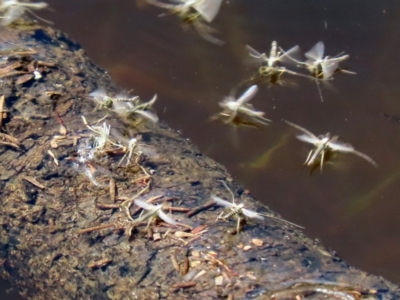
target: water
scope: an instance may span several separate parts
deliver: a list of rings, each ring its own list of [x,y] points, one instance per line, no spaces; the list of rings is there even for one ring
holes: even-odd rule
[[[307,235],[319,239],[352,265],[400,283],[400,259],[397,253],[400,245],[398,213],[400,209],[398,198],[400,191],[400,126],[383,117],[381,113],[400,114],[399,59],[400,37],[400,2],[393,0],[373,1],[285,0],[224,1],[220,12],[212,26],[221,32],[220,38],[227,42],[221,48],[205,41],[193,30],[183,31],[175,17],[157,18],[162,10],[149,6],[139,7],[143,2],[129,1],[79,0],[61,1],[48,1],[54,12],[47,12],[40,15],[55,22],[55,26],[69,34],[82,45],[94,61],[108,71],[116,82],[128,90],[133,88],[145,101],[157,93],[159,98],[156,108],[160,117],[193,141],[203,152],[226,166],[235,178],[251,191],[253,195],[287,219],[305,226]],[[246,54],[243,46],[248,44],[260,51],[268,51],[274,39],[286,50],[298,43],[303,51],[308,51],[317,41],[324,40],[327,55],[335,55],[342,51],[350,54],[350,59],[343,64],[358,75],[339,74],[332,83],[332,89],[323,87],[324,103],[320,101],[315,83],[302,78],[284,77],[293,80],[292,85],[280,87],[261,86],[253,104],[275,122],[263,130],[250,129],[236,130],[224,124],[208,121],[210,116],[218,112],[218,102],[243,80],[251,76],[256,69],[243,63]],[[302,164],[311,147],[295,139],[296,130],[282,123],[283,118],[305,127],[316,134],[331,132],[377,161],[380,168],[375,168],[357,156],[342,155],[321,174],[317,171],[311,176]],[[256,168],[249,166],[268,151],[265,158]]]

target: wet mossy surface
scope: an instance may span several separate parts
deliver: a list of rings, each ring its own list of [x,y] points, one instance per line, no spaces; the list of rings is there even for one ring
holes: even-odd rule
[[[32,26],[1,28],[2,69],[18,62],[18,67],[1,73],[0,89],[5,101],[1,132],[15,138],[18,143],[0,144],[0,275],[9,280],[28,299],[270,299],[269,291],[279,290],[297,282],[330,283],[366,291],[362,297],[374,299],[400,299],[399,288],[381,278],[350,267],[337,256],[306,236],[298,229],[278,220],[267,218],[263,221],[247,220],[239,234],[235,233],[236,219],[216,220],[223,209],[211,205],[190,217],[185,210],[173,212],[170,216],[187,226],[171,227],[161,222],[154,222],[146,232],[146,224],[133,226],[122,204],[144,190],[139,198],[144,201],[153,198],[176,208],[192,210],[208,203],[212,194],[229,201],[230,195],[222,183],[227,182],[238,201],[256,212],[274,214],[269,209],[258,202],[231,178],[224,167],[204,155],[186,139],[163,123],[154,124],[121,118],[113,112],[95,108],[96,104],[88,94],[100,88],[115,96],[120,92],[106,72],[95,65],[76,42],[57,30]],[[82,121],[82,115],[92,124],[107,115],[106,122],[128,138],[135,138],[149,150],[128,166],[117,166],[122,157],[118,154],[105,154],[91,159],[90,164],[79,162],[80,151],[89,145],[92,133]],[[61,136],[59,116],[68,133],[54,143],[55,136]],[[19,78],[33,73],[32,66],[41,74],[42,78]],[[96,178],[98,186],[86,175],[88,168]],[[133,204],[129,210],[130,215],[137,218]],[[313,300],[327,295],[314,293]],[[144,170],[152,176],[144,181]],[[179,236],[184,231],[188,236]],[[116,195],[111,194],[114,187]],[[110,189],[111,182],[116,184]]]

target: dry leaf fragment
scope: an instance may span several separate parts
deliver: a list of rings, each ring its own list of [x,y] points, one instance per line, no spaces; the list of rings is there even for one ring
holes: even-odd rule
[[[263,245],[263,241],[259,239],[255,239],[257,238],[251,240],[251,241],[254,245],[258,246],[262,246]]]

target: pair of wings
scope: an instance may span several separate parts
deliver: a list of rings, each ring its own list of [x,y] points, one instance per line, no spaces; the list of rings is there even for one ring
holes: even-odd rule
[[[137,199],[134,201],[136,205],[146,210],[156,213],[158,216],[160,218],[167,223],[172,224],[170,225],[175,225],[178,223],[177,222],[162,211],[162,206],[161,204],[157,206],[154,205],[138,199]]]
[[[183,10],[191,7],[201,14],[201,15],[204,19],[205,20],[210,23],[216,16],[220,8],[222,1],[223,0],[171,0],[171,2],[176,3],[176,6],[181,6]],[[164,7],[167,8],[172,8],[173,6],[172,7],[165,3]],[[148,0],[151,3],[156,4],[153,2],[157,2],[158,1]]]
[[[323,79],[326,80],[331,78],[331,77],[338,68],[338,64],[349,57],[349,55],[345,55],[337,57],[330,58],[329,56],[323,57],[324,53],[324,48],[325,48],[324,44],[321,40],[311,48],[308,52],[303,55],[308,59],[306,63],[309,66],[314,66],[316,64],[321,66]]]
[[[277,53],[277,46],[276,41],[273,41],[271,46],[270,57],[269,57],[264,53],[260,53],[249,45],[246,45],[246,49],[249,51],[249,55],[253,58],[255,58],[259,63],[263,63],[267,62],[268,66],[272,67],[277,64],[275,62],[289,63],[293,61],[292,56],[296,56],[295,55],[299,50],[299,46],[296,45],[287,51],[283,52],[283,54],[279,55]]]
[[[352,153],[366,160],[374,166],[376,167],[378,166],[376,162],[364,153],[358,151],[350,144],[337,141],[338,137],[339,136],[335,136],[329,139],[329,147],[332,151],[336,151],[346,153]],[[306,129],[300,126],[285,120],[286,123],[291,126],[305,133],[305,134],[297,136],[298,139],[304,142],[310,143],[314,145],[321,142],[321,137],[318,137]],[[323,136],[329,138],[329,134]]]
[[[211,197],[215,203],[221,206],[229,208],[234,208],[232,209],[238,208],[238,205],[224,200],[214,195],[211,196]],[[240,209],[244,215],[250,218],[256,218],[261,220],[265,219],[258,213],[241,207]]]

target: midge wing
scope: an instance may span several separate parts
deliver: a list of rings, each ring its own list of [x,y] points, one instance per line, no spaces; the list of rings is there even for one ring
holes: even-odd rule
[[[226,201],[216,196],[212,195],[211,197],[213,200],[214,201],[220,206],[231,208],[235,206],[233,203]]]
[[[134,112],[149,120],[154,123],[157,123],[159,119],[158,118],[156,114],[146,111],[141,110],[138,110],[134,111]]]
[[[254,97],[258,90],[258,86],[257,85],[253,85],[240,96],[240,98],[238,98],[236,102],[239,104],[241,104],[245,103],[249,101]]]
[[[298,129],[299,130],[305,133],[306,135],[315,140],[319,140],[319,138],[312,133],[306,129],[300,126],[290,122],[286,120],[285,121],[286,123],[291,126]]]
[[[25,10],[25,8],[21,6],[13,6],[8,9],[4,17],[0,17],[4,19],[1,21],[1,25],[6,26],[10,25],[12,23],[17,19],[22,16]]]
[[[315,139],[314,137],[304,134],[302,135],[298,135],[296,136],[299,140],[307,143],[314,144],[318,143],[320,141],[319,139]]]
[[[246,209],[242,208],[242,211],[244,215],[250,218],[255,218],[257,219],[262,220],[264,219],[263,216],[262,217],[259,213]]]
[[[133,201],[135,202],[134,203],[138,206],[146,210],[154,210],[154,211],[158,209],[158,206],[155,206],[151,204],[141,200],[137,199]]]
[[[308,52],[304,54],[308,59],[316,61],[316,60],[320,60],[323,58],[324,50],[324,43],[321,41],[320,41],[311,48]]]
[[[256,50],[250,46],[248,45],[245,46],[248,51],[249,51],[249,55],[255,58],[260,59],[258,58],[265,60],[265,54],[262,54],[260,53]]]
[[[331,78],[335,71],[337,70],[339,62],[337,61],[331,61],[327,59],[328,60],[324,60],[321,64],[323,79],[327,80],[327,79]]]
[[[353,152],[355,150],[353,146],[351,144],[338,142],[329,142],[329,146],[332,150],[342,152]]]
[[[159,218],[160,218],[167,223],[174,225],[178,224],[177,223],[176,221],[163,212],[164,211],[159,210],[158,214]]]
[[[196,0],[198,1],[193,1],[192,7],[199,12],[206,21],[210,23],[216,16],[220,8],[222,1],[223,0]]]
[[[294,61],[296,62],[303,63],[296,59],[297,54],[300,52],[300,47],[297,45],[286,51],[280,50],[284,53],[279,57],[279,61],[283,63],[289,63]]]
[[[341,152],[346,153],[352,153],[364,159],[373,165],[373,166],[378,167],[377,163],[371,158],[365,154],[354,149],[354,148],[352,145],[343,143],[329,143],[329,146],[332,150]]]

